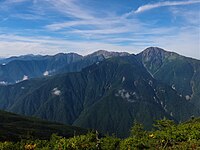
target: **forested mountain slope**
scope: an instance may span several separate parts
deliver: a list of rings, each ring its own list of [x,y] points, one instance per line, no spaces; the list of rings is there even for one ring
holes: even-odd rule
[[[164,117],[178,121],[182,121],[191,117],[192,116],[199,116],[199,107],[197,107],[187,100],[171,87],[156,80],[151,76],[143,65],[136,56],[132,55],[131,56],[117,57],[111,58],[94,64],[80,71],[82,72],[62,74],[54,76],[29,80],[21,82],[17,84],[4,86],[0,86],[0,108],[6,110],[27,115],[40,117],[44,119],[51,120],[87,128],[97,129],[101,132],[106,133],[115,134],[122,137],[127,136],[132,123],[136,120],[144,124],[147,129],[151,128],[153,121]]]

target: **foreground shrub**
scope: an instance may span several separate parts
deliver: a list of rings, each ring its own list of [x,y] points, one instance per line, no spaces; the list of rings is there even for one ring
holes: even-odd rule
[[[95,133],[91,132],[85,135],[75,136],[71,138],[67,138],[61,137],[55,134],[51,136],[50,140],[23,140],[15,143],[6,141],[0,142],[0,150],[139,150],[150,149],[155,150],[153,149],[164,150],[174,150],[178,149],[183,150],[189,149],[193,150],[200,149],[200,119],[193,119],[187,122],[176,125],[173,121],[164,119],[163,120],[157,121],[155,125],[155,130],[151,131],[145,131],[142,125],[135,122],[132,128],[131,127],[130,137],[124,139],[120,139],[113,136],[108,136],[100,138],[99,139],[98,132]]]
[[[100,142],[100,149],[103,150],[115,150],[119,148],[120,139],[113,136],[107,136],[103,138],[102,138]]]

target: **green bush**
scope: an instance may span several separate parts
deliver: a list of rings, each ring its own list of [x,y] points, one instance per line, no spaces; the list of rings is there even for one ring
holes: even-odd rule
[[[120,139],[113,136],[107,136],[103,138],[100,140],[100,146],[101,150],[115,150],[119,147]]]
[[[178,149],[182,150],[189,149],[200,149],[200,119],[196,118],[198,119],[193,119],[187,122],[176,125],[173,121],[164,119],[156,122],[155,126],[155,130],[151,131],[145,131],[142,125],[135,122],[131,129],[130,136],[124,139],[120,139],[114,136],[108,136],[99,138],[97,131],[96,133],[91,132],[85,135],[75,136],[71,138],[67,138],[61,137],[55,134],[51,136],[50,140],[22,140],[18,142],[14,142],[4,141],[0,142],[0,150],[97,150],[131,150],[156,149],[161,150],[165,149],[174,150]]]

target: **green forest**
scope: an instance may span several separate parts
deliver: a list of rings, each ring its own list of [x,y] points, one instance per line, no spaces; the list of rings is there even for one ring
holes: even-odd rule
[[[63,137],[56,134],[52,134],[50,138],[45,140],[43,139],[35,139],[34,137],[30,137],[27,139],[22,139],[19,141],[0,141],[0,149],[3,150],[69,150],[93,150],[97,149],[102,150],[121,150],[154,149],[175,149],[184,150],[189,149],[193,150],[200,149],[200,118],[191,118],[190,120],[182,123],[177,124],[171,120],[165,119],[156,121],[152,130],[150,131],[144,130],[143,125],[137,122],[134,122],[132,128],[130,129],[130,133],[129,137],[122,139],[118,138],[114,135],[102,135],[97,132],[99,131],[88,132],[87,134],[74,136],[70,138]]]

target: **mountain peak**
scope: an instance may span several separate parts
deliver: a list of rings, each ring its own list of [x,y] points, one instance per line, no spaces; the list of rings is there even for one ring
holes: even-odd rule
[[[170,58],[169,57],[172,56],[171,58],[177,58],[175,57],[174,57],[175,53],[166,51],[165,50],[158,47],[148,47],[150,48],[146,48],[145,50],[138,54],[139,59],[144,63],[145,67],[149,68],[152,71],[150,72],[155,72],[157,69],[161,67],[166,58]],[[152,67],[153,66],[155,67]]]
[[[158,47],[149,47],[147,48],[142,52],[144,56],[145,55],[151,56],[154,55],[154,57],[159,55],[160,56],[164,54],[165,53],[167,52],[163,49]]]
[[[147,48],[143,51],[139,54],[141,54],[146,57],[152,58],[151,57],[163,59],[170,56],[178,56],[180,55],[174,52],[168,51],[167,51],[161,48],[157,47],[149,47]]]
[[[72,53],[59,53],[55,55],[49,57],[61,58],[64,57],[75,57],[82,58],[83,56],[76,53],[70,52]]]
[[[87,55],[88,56],[103,56],[105,58],[115,57],[120,56],[126,56],[131,55],[129,53],[125,52],[116,52],[103,50],[99,50],[91,54]]]

